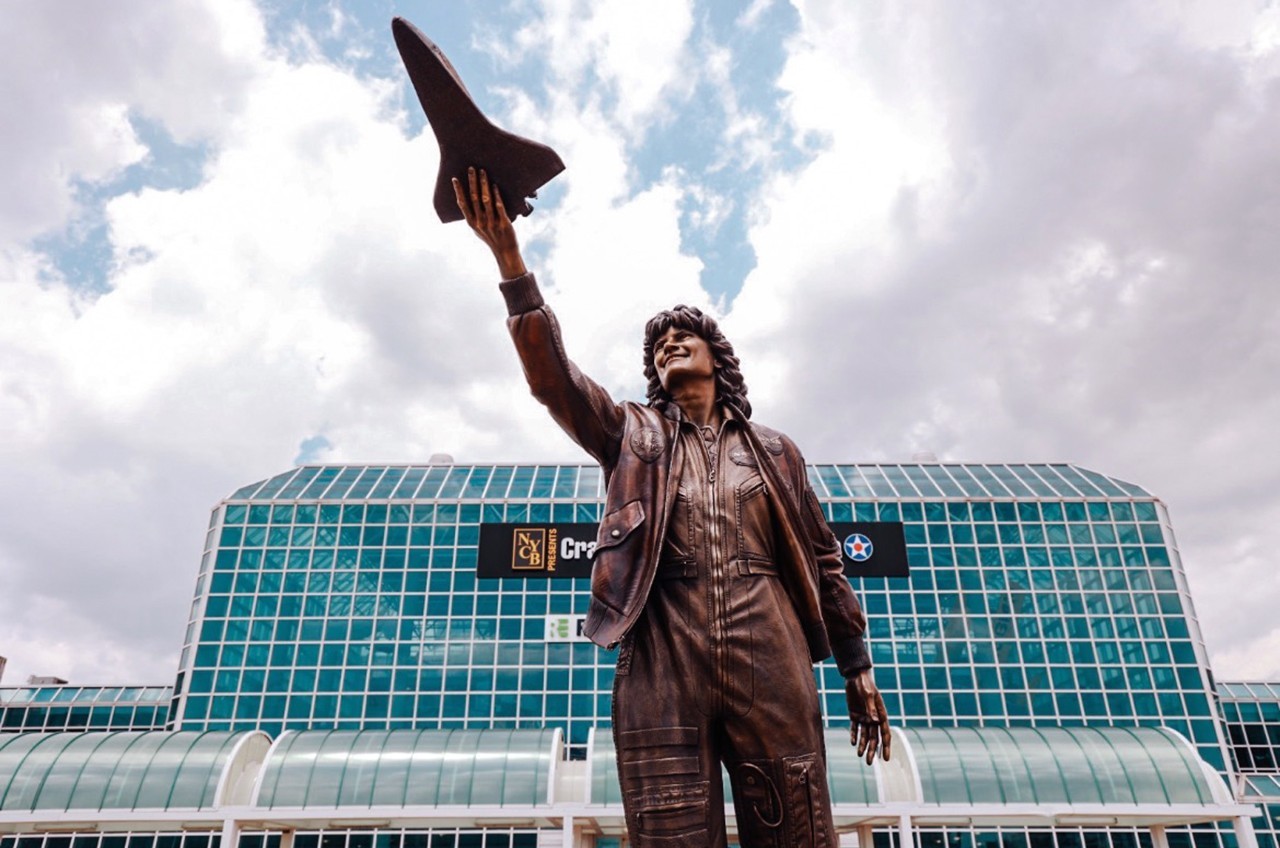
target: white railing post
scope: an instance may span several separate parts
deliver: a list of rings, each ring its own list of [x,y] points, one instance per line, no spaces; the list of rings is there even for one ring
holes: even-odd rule
[[[903,815],[899,820],[899,848],[916,848],[915,839],[910,816]]]

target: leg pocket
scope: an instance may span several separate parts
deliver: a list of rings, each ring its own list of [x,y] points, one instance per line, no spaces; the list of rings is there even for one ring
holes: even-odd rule
[[[788,810],[791,828],[791,845],[795,848],[834,848],[833,827],[823,759],[818,753],[788,758],[783,760],[786,777]]]
[[[740,763],[730,768],[730,777],[733,788],[733,798],[739,832],[740,842],[746,848],[783,848],[785,832],[785,806],[775,773],[776,761],[765,760],[757,763],[749,762]]]
[[[710,783],[704,777],[700,759],[698,727],[649,727],[614,733],[618,749],[618,766],[628,830],[634,847],[657,846],[664,848],[705,848],[709,843],[710,821]]]
[[[688,783],[660,785],[627,793],[628,816],[633,818],[632,826],[636,847],[657,846],[664,848],[704,848],[708,843],[709,782],[704,781]]]

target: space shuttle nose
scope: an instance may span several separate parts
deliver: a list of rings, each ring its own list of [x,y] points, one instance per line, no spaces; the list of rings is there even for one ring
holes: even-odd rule
[[[465,180],[468,167],[487,170],[491,183],[497,183],[510,218],[529,214],[532,210],[526,199],[535,196],[538,189],[564,170],[564,163],[550,147],[505,131],[492,124],[477,107],[457,73],[443,52],[406,19],[397,16],[392,19],[393,36],[410,79],[440,148],[440,166],[433,199],[437,214],[444,223],[463,219],[452,187],[453,178]]]

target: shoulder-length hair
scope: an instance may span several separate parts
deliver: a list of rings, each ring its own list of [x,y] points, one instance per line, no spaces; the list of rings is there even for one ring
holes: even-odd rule
[[[707,342],[712,353],[715,369],[716,399],[718,403],[731,405],[745,417],[750,418],[752,410],[747,397],[747,388],[740,369],[740,364],[731,344],[720,330],[716,321],[696,307],[677,305],[673,309],[661,311],[647,322],[643,346],[644,373],[648,381],[647,398],[649,406],[663,411],[674,400],[661,385],[654,359],[654,346],[658,338],[673,327],[695,333]]]

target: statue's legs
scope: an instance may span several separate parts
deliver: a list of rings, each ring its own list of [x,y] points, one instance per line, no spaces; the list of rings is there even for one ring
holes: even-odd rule
[[[740,844],[745,848],[834,848],[819,704],[807,647],[792,607],[776,577],[755,567],[731,581],[726,592],[716,594],[697,576],[657,582],[643,616],[621,647],[614,690],[613,725],[629,835],[634,848],[723,848],[726,844],[720,764],[724,762],[733,785]]]

